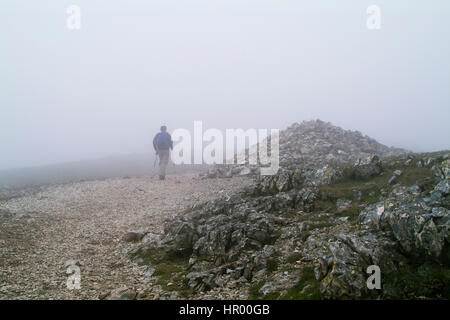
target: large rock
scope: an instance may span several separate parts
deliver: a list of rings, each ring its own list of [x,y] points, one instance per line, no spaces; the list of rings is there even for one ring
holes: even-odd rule
[[[272,209],[267,206],[268,201],[276,202],[277,197],[263,197],[246,202],[242,199],[242,195],[235,195],[228,199],[219,199],[178,216],[168,227],[161,241],[146,243],[138,252],[147,252],[154,249],[169,256],[175,254],[179,256],[200,256],[217,264],[235,261],[243,250],[260,249],[266,244],[272,242],[278,228],[271,215],[254,209],[259,206],[268,210]],[[277,201],[285,203],[285,199]],[[294,203],[291,198],[291,207]]]
[[[380,175],[383,169],[382,167],[382,163],[378,156],[374,155],[368,157],[364,159],[358,159],[355,164],[353,170],[353,178],[361,180],[368,180],[376,176]]]
[[[128,232],[123,236],[124,241],[129,242],[137,242],[141,241],[148,232]]]
[[[448,196],[450,193],[450,180],[449,178],[445,178],[447,179],[442,180],[435,186],[434,190],[441,193],[444,196]]]
[[[396,265],[405,260],[397,251],[396,243],[390,240],[388,237],[380,235],[377,236],[367,231],[359,231],[348,235],[340,234],[335,240],[331,240],[326,246],[325,254],[320,258],[320,262],[317,267],[316,276],[321,282],[320,288],[322,296],[327,299],[361,299],[365,298],[376,297],[380,293],[370,290],[367,286],[367,268],[371,265],[378,265],[384,274],[396,270]]]
[[[275,194],[281,192],[285,192],[294,189],[298,190],[305,187],[312,189],[325,185],[336,183],[343,179],[343,175],[342,171],[326,164],[324,167],[318,168],[310,168],[300,169],[298,168],[294,170],[284,169],[280,170],[276,175],[271,176],[267,176],[257,179],[254,188],[254,193],[258,195],[265,194]]]
[[[449,238],[450,218],[448,200],[448,179],[444,173],[448,164],[441,156],[429,156],[413,161],[422,162],[426,169],[416,169],[410,162],[405,170],[405,159],[413,159],[405,155],[386,164],[391,169],[401,168],[405,173],[396,172],[394,176],[409,175],[412,169],[428,175],[432,166],[438,168],[422,183],[408,187],[399,184],[383,186],[379,191],[379,201],[368,206],[361,202],[366,199],[358,188],[374,196],[377,184],[353,181],[335,198],[325,196],[318,190],[331,189],[321,187],[343,180],[343,172],[328,164],[315,167],[282,168],[276,175],[256,178],[253,188],[197,206],[180,214],[170,224],[163,235],[143,245],[157,253],[181,255],[190,260],[186,282],[193,290],[203,291],[230,284],[237,286],[246,283],[266,283],[259,290],[261,294],[280,294],[292,289],[299,283],[298,274],[284,269],[290,263],[288,270],[307,267],[311,271],[314,263],[317,281],[309,283],[317,290],[320,281],[321,295],[325,298],[334,299],[397,298],[440,297],[444,295],[450,261]],[[359,161],[353,169],[360,172],[358,179],[365,179],[381,174],[381,161],[376,157],[370,157],[363,161]],[[367,266],[379,266],[382,273],[382,290],[370,290],[367,286]],[[357,223],[349,216],[359,205],[361,210]],[[330,153],[334,147],[325,143],[317,148]],[[316,205],[322,212],[314,212]]]
[[[450,224],[449,223],[450,217],[448,209],[441,207],[431,207],[427,205],[430,201],[423,197],[421,197],[417,186],[408,188],[400,187],[393,190],[389,198],[383,201],[367,206],[360,214],[358,220],[361,224],[366,225],[375,229],[391,232],[402,248],[406,253],[417,258],[430,258],[441,262],[449,249],[448,240]]]
[[[424,207],[418,204],[402,204],[397,208],[385,211],[381,218],[381,228],[392,232],[392,233],[406,253],[413,256],[431,258],[439,261],[445,256],[445,252],[449,250],[448,245],[449,228],[450,228],[449,210],[442,208],[424,209]]]

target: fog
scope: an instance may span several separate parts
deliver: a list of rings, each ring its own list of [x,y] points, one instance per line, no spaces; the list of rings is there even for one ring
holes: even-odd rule
[[[294,122],[319,118],[347,129],[358,130],[387,145],[418,151],[434,151],[449,148],[450,126],[450,1],[317,0],[301,1],[190,0],[52,1],[3,0],[0,5],[0,149],[0,169],[27,167],[129,154],[146,154],[152,151],[152,138],[162,124],[167,124],[169,132],[177,128],[193,129],[193,120],[202,120],[205,128],[284,128]],[[381,10],[381,30],[369,30],[366,25],[368,5],[377,4]],[[67,7],[73,4],[81,8],[81,30],[67,29]]]

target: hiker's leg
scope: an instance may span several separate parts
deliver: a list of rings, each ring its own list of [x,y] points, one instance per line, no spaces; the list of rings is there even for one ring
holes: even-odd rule
[[[159,178],[162,179],[165,175],[165,173],[166,167],[164,163],[162,154],[160,152],[159,158],[160,156],[159,167]]]
[[[166,167],[166,165],[162,163],[160,165],[160,173],[159,175],[160,179],[164,179],[165,175]]]
[[[169,156],[169,150],[160,150],[160,178],[163,180],[166,174],[166,169],[168,164]]]

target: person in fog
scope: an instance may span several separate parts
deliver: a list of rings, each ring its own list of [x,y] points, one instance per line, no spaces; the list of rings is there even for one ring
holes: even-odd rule
[[[168,165],[170,154],[170,150],[173,150],[173,142],[170,135],[167,131],[167,127],[163,125],[160,129],[160,132],[156,134],[153,140],[153,145],[157,155],[158,155],[160,160],[159,163],[160,170],[159,179],[164,180],[165,178],[167,165]]]

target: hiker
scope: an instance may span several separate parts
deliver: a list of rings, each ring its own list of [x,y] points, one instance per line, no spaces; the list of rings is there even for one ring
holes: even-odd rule
[[[167,127],[164,125],[160,127],[160,132],[156,134],[153,140],[153,145],[157,155],[158,155],[160,160],[159,163],[160,170],[159,179],[164,181],[166,173],[166,168],[168,164],[170,155],[170,149],[174,150],[173,149],[173,143],[170,135],[167,131]]]

